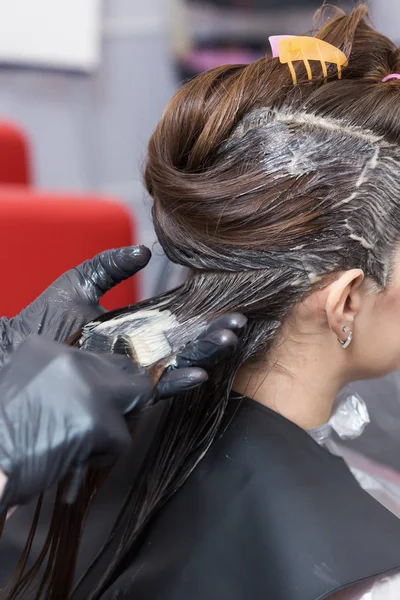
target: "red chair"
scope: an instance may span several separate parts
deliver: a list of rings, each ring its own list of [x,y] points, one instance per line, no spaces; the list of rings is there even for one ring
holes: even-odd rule
[[[0,122],[0,184],[6,184],[31,185],[31,170],[30,151],[28,138],[18,126],[5,120]]]
[[[2,292],[0,298],[0,315],[13,316],[33,300],[53,281],[64,272],[105,249],[129,245],[135,242],[135,228],[131,213],[116,200],[89,195],[75,195],[63,193],[47,193],[29,190],[16,186],[4,187],[0,185],[0,221],[1,225],[0,248],[0,270],[2,281]],[[122,283],[105,295],[103,306],[109,310],[134,303],[138,298],[138,277]]]

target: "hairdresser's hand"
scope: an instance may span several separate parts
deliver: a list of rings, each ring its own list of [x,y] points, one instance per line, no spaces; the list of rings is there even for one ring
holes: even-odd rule
[[[154,392],[149,376],[137,367],[126,357],[97,355],[46,340],[43,336],[30,336],[17,349],[0,374],[0,471],[6,475],[6,487],[0,499],[0,515],[10,507],[25,503],[49,487],[62,480],[69,471],[85,465],[92,459],[97,467],[109,464],[130,447],[130,436],[124,414],[148,403]]]
[[[99,304],[101,297],[109,290],[117,284],[130,277],[146,266],[151,256],[150,251],[142,246],[138,246],[105,251],[75,268],[65,273],[44,291],[37,299],[14,318],[8,319],[4,317],[0,319],[0,367],[2,366],[8,352],[12,350],[28,336],[37,333],[41,334],[54,341],[64,341],[83,325],[102,314],[104,310]]]
[[[109,464],[129,447],[130,435],[123,415],[140,413],[154,403],[159,397],[171,396],[200,385],[208,377],[204,368],[208,368],[227,357],[238,344],[237,335],[247,322],[244,316],[233,314],[214,320],[203,335],[179,353],[176,370],[165,374],[155,390],[146,371],[136,366],[126,357],[93,354],[51,342],[40,336],[31,336],[20,345],[0,374],[0,473],[6,476],[5,492],[0,494],[0,515],[13,506],[24,503],[64,478],[70,470],[81,467],[94,460],[97,466]]]
[[[178,353],[176,360],[176,367],[172,370],[165,373],[158,384],[158,393],[160,398],[170,397],[198,386],[208,379],[207,370],[224,360],[228,359],[230,355],[237,346],[239,342],[238,336],[247,323],[246,317],[239,313],[229,313],[211,321],[206,331],[196,340],[190,343]]]

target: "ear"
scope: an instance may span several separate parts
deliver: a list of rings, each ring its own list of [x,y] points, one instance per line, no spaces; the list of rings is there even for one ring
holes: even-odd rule
[[[362,270],[358,269],[353,269],[343,273],[339,278],[328,286],[328,293],[326,301],[325,309],[328,322],[330,328],[337,338],[343,339],[343,328],[346,326],[351,329],[355,319],[360,309],[361,301],[361,292],[360,287],[364,279],[364,274]]]

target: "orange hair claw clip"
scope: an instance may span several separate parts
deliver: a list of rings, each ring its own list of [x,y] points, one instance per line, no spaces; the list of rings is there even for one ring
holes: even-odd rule
[[[326,63],[332,63],[337,65],[338,71],[338,78],[341,79],[342,66],[346,66],[348,61],[346,55],[340,50],[334,46],[324,41],[314,37],[300,36],[271,36],[269,39],[271,46],[273,57],[279,57],[281,64],[288,64],[292,77],[294,86],[297,84],[297,76],[292,62],[303,61],[306,69],[309,81],[312,81],[312,73],[309,61],[320,61],[324,77],[325,84],[328,76]]]

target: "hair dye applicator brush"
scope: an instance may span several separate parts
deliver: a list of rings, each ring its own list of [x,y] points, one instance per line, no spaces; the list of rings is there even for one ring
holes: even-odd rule
[[[104,322],[92,322],[83,328],[79,344],[82,349],[98,353],[117,354],[123,354],[129,356],[133,362],[147,369],[151,375],[154,385],[158,382],[164,370],[174,364],[176,353],[194,338],[198,337],[206,327],[207,323],[197,318],[190,319],[181,324],[169,310],[145,309],[127,315],[123,315]]]

